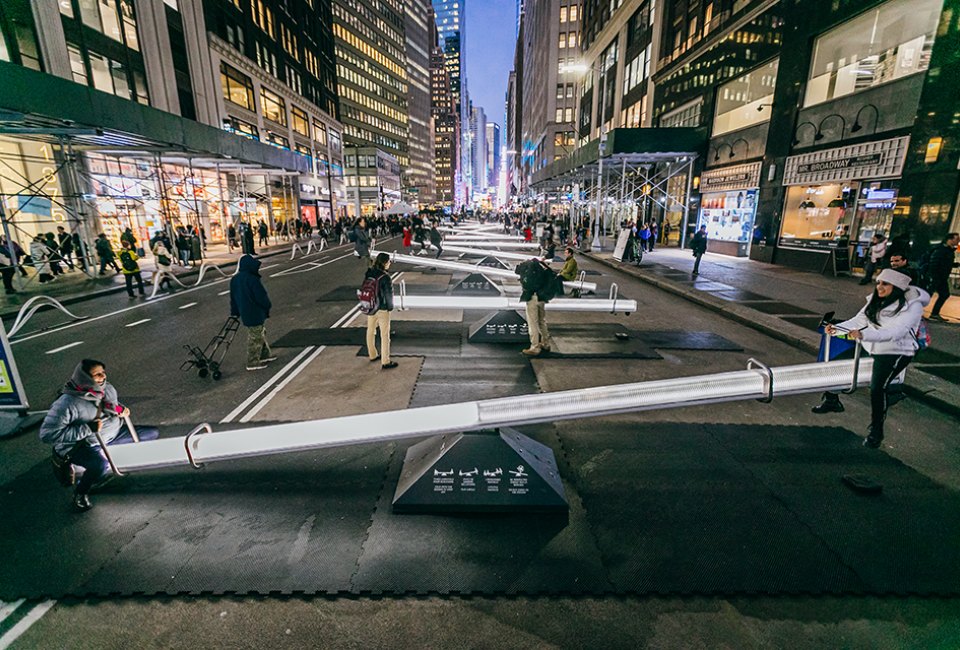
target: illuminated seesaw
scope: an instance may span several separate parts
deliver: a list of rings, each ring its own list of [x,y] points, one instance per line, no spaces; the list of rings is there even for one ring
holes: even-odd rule
[[[395,307],[401,310],[416,309],[455,310],[459,309],[474,310],[523,310],[527,304],[516,297],[499,296],[407,295],[401,292],[394,296]],[[618,298],[614,295],[608,299],[554,299],[545,304],[546,311],[632,313],[638,309],[636,300]]]
[[[203,463],[370,443],[383,443],[402,439],[604,416],[642,411],[746,400],[772,401],[776,397],[826,391],[852,390],[869,384],[873,359],[859,359],[806,364],[771,368],[751,358],[746,370],[485,400],[213,432],[209,424],[200,424],[186,436],[161,439],[107,448],[112,465],[119,473],[188,465],[198,467]]]
[[[387,253],[394,263],[404,263],[419,266],[441,268],[449,270],[481,274],[491,277],[507,278],[517,280],[518,276],[513,270],[468,264],[440,259],[426,258],[396,253]],[[596,283],[578,281],[574,282],[563,282],[566,288],[580,290],[584,292],[595,292],[597,288]],[[371,256],[376,257],[381,251],[371,251]]]
[[[531,259],[531,255],[522,253],[510,252],[496,250],[453,245],[444,245],[442,250],[451,252],[484,257],[494,257],[499,259],[508,260],[525,261]]]
[[[489,247],[508,249],[539,249],[540,245],[534,242],[512,241],[506,241],[452,238],[443,239],[443,244],[454,245],[465,245],[469,246],[482,245]]]

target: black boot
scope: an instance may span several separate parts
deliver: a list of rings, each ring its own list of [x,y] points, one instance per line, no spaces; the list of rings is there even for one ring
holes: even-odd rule
[[[825,392],[823,394],[821,403],[811,409],[813,413],[822,414],[833,412],[844,412],[844,407],[841,402],[839,396],[830,392]]]
[[[864,440],[862,444],[866,447],[875,449],[880,447],[884,436],[881,426],[880,428],[871,424],[868,430],[868,435]]]
[[[88,495],[87,494],[75,493],[72,502],[73,509],[79,512],[85,512],[91,509],[93,505]]]

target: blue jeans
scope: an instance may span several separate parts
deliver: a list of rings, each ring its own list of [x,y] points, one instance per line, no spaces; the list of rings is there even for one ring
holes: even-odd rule
[[[85,495],[111,471],[108,460],[99,445],[93,446],[84,441],[73,447],[66,457],[71,464],[82,467],[86,470],[76,485],[76,493]],[[159,430],[155,427],[137,427],[137,433],[140,441],[155,440],[159,437]],[[107,445],[111,446],[132,443],[133,439],[124,423],[121,428],[121,434]]]

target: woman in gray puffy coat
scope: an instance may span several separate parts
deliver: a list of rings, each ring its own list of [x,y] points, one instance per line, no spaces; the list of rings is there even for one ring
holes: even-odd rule
[[[106,379],[105,363],[97,360],[84,359],[77,366],[43,421],[39,434],[41,441],[53,445],[52,463],[55,475],[64,487],[74,484],[76,465],[85,470],[76,485],[72,507],[81,512],[89,510],[93,506],[88,496],[91,490],[104,484],[113,477],[109,464],[97,438],[97,432],[106,446],[134,442],[124,420],[130,416],[130,410],[119,403],[116,389]],[[158,439],[159,431],[152,427],[139,427],[136,432],[141,441]]]

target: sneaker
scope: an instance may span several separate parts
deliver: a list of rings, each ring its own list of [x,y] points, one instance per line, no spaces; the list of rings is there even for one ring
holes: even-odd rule
[[[539,356],[541,352],[541,348],[527,348],[520,352],[526,356],[532,357]]]
[[[875,449],[880,447],[884,436],[883,431],[877,431],[871,424],[868,429],[868,435],[864,440],[862,444],[866,447]]]
[[[54,451],[51,458],[53,472],[56,479],[62,487],[69,487],[74,485],[76,479],[74,467],[68,460],[60,456]]]
[[[380,369],[389,369],[394,368],[398,366],[398,363],[396,362],[391,361],[391,362],[382,365]]]
[[[278,356],[270,356],[266,357],[262,357],[261,359],[261,363],[266,363],[271,362],[277,360]]]
[[[250,365],[246,366],[246,370],[250,371],[254,371],[267,368],[266,364],[261,363],[260,364],[251,366]]]
[[[843,405],[839,398],[840,397],[824,395],[820,404],[816,406],[812,407],[811,411],[816,414],[824,414],[834,412],[839,413],[845,410]]]
[[[75,493],[72,502],[73,509],[78,512],[85,512],[91,509],[93,505],[88,495],[84,494]]]

